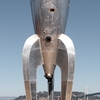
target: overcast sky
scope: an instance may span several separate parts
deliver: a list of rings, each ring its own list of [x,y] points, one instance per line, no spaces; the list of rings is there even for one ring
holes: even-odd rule
[[[73,91],[78,91],[83,92],[85,86],[88,86],[88,91],[89,93],[94,92],[100,92],[100,0],[71,0],[70,5],[69,15],[68,17],[67,26],[65,34],[69,36],[73,41],[75,46],[76,54],[76,59],[75,74],[73,87]],[[15,96],[24,95],[25,93],[23,76],[22,63],[22,50],[25,40],[30,36],[34,34],[34,31],[32,22],[30,4],[30,0],[0,0],[0,96]],[[38,87],[37,91],[42,91],[47,90],[47,83],[44,77],[44,73],[42,67],[39,67],[37,75],[38,77],[37,82],[38,80]],[[60,71],[58,67],[57,68],[55,74],[55,90],[61,91],[60,90]]]

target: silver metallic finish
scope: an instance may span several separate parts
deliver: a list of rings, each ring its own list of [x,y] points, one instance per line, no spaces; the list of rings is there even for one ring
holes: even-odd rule
[[[36,70],[39,65],[43,65],[44,64],[43,59],[41,52],[41,48],[40,41],[39,37],[36,34],[34,35],[27,39],[27,40],[24,46],[22,56],[23,54],[23,63],[24,77],[26,92],[26,94],[27,100],[36,100]],[[61,100],[69,100],[71,99],[71,95],[73,80],[74,74],[75,58],[75,52],[74,48],[73,43],[69,37],[63,34],[61,34],[58,39],[58,50],[56,64],[57,65],[60,67],[61,71]],[[49,95],[50,100],[51,100],[53,93],[53,87],[50,92],[50,97]],[[48,75],[50,75],[49,73]]]
[[[67,36],[61,33],[65,33],[65,30],[66,26],[70,0],[30,0],[31,8],[32,12],[32,16],[34,28],[36,34],[33,35],[27,39],[24,45],[23,50],[22,56],[23,58],[23,66],[24,78],[26,94],[26,99],[29,100],[35,100],[37,99],[36,92],[36,71],[38,67],[38,66],[42,65],[44,70],[45,76],[48,81],[48,86],[49,100],[53,100],[53,91],[54,85],[53,81],[54,71],[57,64],[60,67],[61,71],[61,100],[69,100],[71,99],[71,95],[73,80],[74,75],[75,57],[75,52],[73,43],[71,39]]]
[[[57,59],[57,64],[61,69],[61,100],[71,100],[72,85],[73,83],[74,73],[75,59],[75,52],[73,43],[71,39],[67,36],[63,34],[61,34],[59,38],[58,37],[59,41]]]
[[[31,4],[32,16],[33,22],[35,33],[39,36],[41,44],[41,48],[44,64],[43,66],[45,74],[46,77],[48,73],[51,73],[51,76],[53,76],[55,67],[56,65],[57,50],[58,42],[58,36],[62,33],[64,33],[66,26],[67,19],[69,7],[69,0],[31,0]],[[51,41],[49,42],[46,41],[46,39],[48,36],[51,37]]]
[[[26,95],[26,99],[29,100],[36,100],[36,71],[37,67],[43,63],[42,57],[41,56],[39,39],[37,35],[34,35],[32,36],[27,39],[23,48],[22,56],[23,58],[23,65],[24,79],[25,85]]]

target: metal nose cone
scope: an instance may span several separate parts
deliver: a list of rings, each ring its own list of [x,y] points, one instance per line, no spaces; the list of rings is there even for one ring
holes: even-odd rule
[[[44,52],[42,52],[43,56],[44,66],[43,64],[44,74],[45,72],[45,76],[48,80],[48,78],[52,78],[53,76],[56,65],[55,66],[56,60],[56,52],[48,51]]]
[[[44,68],[45,75],[44,75],[46,79],[50,79],[53,78],[54,71],[56,66],[54,64],[47,66],[48,65],[43,65],[43,70]]]
[[[53,75],[49,73],[44,76],[48,79],[49,79],[53,78]]]

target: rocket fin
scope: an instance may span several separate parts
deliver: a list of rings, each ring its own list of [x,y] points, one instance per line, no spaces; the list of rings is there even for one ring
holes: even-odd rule
[[[74,75],[75,58],[75,51],[73,43],[71,39],[67,36],[63,34],[61,34],[58,39],[58,51],[56,64],[60,67],[61,71],[61,100],[71,100],[72,87]]]
[[[40,49],[40,41],[39,37],[35,34],[31,36],[26,40],[26,41],[24,45],[22,55],[23,61],[23,65],[24,79],[25,84],[26,96],[26,100],[36,100],[37,96],[36,98],[36,70],[39,65],[43,64],[43,62]]]

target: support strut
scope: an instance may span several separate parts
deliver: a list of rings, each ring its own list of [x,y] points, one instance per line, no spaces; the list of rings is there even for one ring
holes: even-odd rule
[[[48,80],[48,100],[53,100],[53,95],[54,85],[53,78],[46,79]]]

